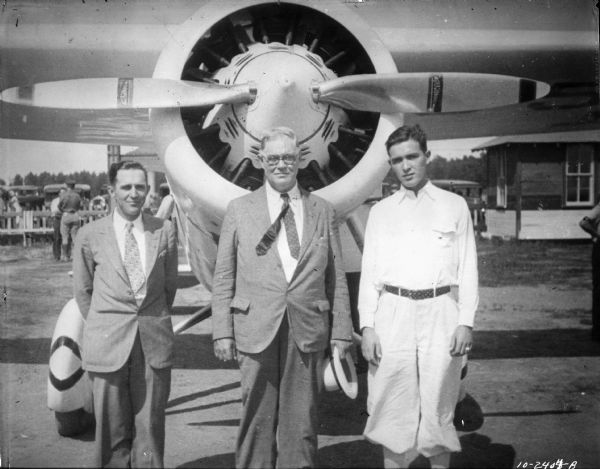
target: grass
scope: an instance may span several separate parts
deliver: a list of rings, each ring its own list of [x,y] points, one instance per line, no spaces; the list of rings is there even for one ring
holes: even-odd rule
[[[591,242],[559,241],[512,241],[500,242],[481,239],[477,241],[480,285],[489,287],[502,286],[536,286],[542,284],[554,286],[559,289],[582,288],[591,288]]]
[[[541,284],[552,285],[559,289],[582,288],[591,288],[591,242],[557,241],[506,241],[502,242],[478,239],[477,243],[480,285],[488,287],[505,286],[536,286]],[[30,260],[52,260],[51,244],[40,242],[28,247],[18,245],[0,246],[0,263],[12,263]]]

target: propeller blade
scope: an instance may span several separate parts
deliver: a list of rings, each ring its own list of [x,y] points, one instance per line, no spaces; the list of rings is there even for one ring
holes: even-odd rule
[[[212,83],[146,78],[91,78],[39,83],[31,86],[10,88],[0,92],[0,101],[29,106],[62,109],[97,110],[109,109],[164,108],[197,107],[210,106],[217,104],[253,102],[256,96],[256,88],[250,83],[235,85],[223,85]]]
[[[550,91],[549,84],[510,76],[487,74],[459,73],[392,73],[390,74],[368,74],[347,76],[312,85],[313,101],[332,104],[345,109],[385,113],[458,112],[497,107],[535,99],[545,95]]]

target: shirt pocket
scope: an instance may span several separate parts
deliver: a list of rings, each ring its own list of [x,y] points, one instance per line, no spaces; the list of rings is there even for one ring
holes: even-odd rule
[[[447,248],[451,247],[456,235],[456,227],[453,223],[447,222],[441,222],[433,225],[431,233],[434,246],[441,248]]]

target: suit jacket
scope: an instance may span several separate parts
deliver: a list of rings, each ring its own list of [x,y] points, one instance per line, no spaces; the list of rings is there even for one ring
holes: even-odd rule
[[[84,369],[96,372],[107,372],[119,370],[128,359],[138,331],[146,361],[154,368],[171,367],[174,336],[169,312],[176,293],[177,268],[178,262],[175,230],[171,222],[143,214],[143,221],[146,244],[146,296],[138,306],[120,255],[111,215],[83,226],[76,237],[73,261],[74,295],[80,310],[86,321],[84,329],[82,360]]]
[[[235,338],[237,349],[246,353],[257,353],[265,349],[274,339],[287,309],[292,334],[301,352],[312,352],[324,350],[331,339],[352,340],[352,329],[348,293],[345,274],[342,268],[339,235],[334,223],[333,207],[322,199],[301,189],[304,212],[303,234],[297,266],[290,282],[285,279],[276,241],[264,256],[257,256],[255,248],[271,224],[268,209],[265,186],[254,192],[232,201],[228,207],[222,227],[213,282],[212,311],[214,340],[227,337]]]

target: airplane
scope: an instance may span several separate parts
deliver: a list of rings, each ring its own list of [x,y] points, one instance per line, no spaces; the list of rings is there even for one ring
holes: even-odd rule
[[[389,169],[383,143],[392,130],[403,123],[420,123],[431,140],[590,129],[600,129],[598,82],[598,15],[591,0],[502,1],[448,0],[287,0],[283,1],[231,0],[132,0],[125,2],[79,0],[39,2],[33,0],[3,3],[1,18],[0,138],[150,147],[160,157],[175,200],[181,235],[193,274],[210,290],[220,227],[228,202],[262,185],[263,178],[257,156],[261,130],[283,124],[298,132],[301,150],[299,184],[333,203],[339,223],[345,222],[351,261],[345,260],[350,287],[356,289],[364,235],[365,201],[378,192]]]

